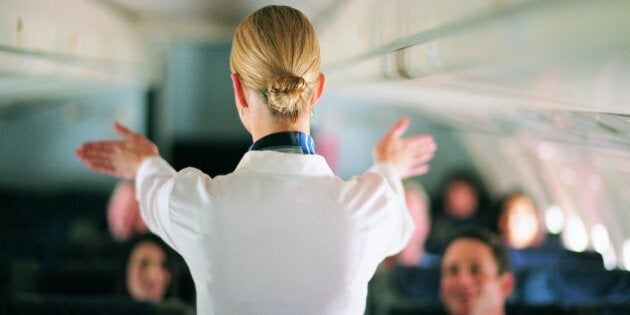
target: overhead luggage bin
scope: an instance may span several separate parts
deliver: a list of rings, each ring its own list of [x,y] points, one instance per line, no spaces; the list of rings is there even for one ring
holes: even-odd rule
[[[151,58],[132,16],[101,1],[59,0],[42,1],[34,0],[0,1],[0,99],[5,103],[73,96],[115,88],[145,88],[152,82],[152,65]]]
[[[630,103],[630,91],[626,88],[630,83],[630,21],[627,14],[630,10],[630,2],[621,0],[601,1],[537,0],[487,1],[483,0],[461,1],[400,1],[347,1],[316,21],[322,47],[325,71],[330,77],[343,82],[369,82],[396,79],[413,79],[416,90],[419,85],[429,91],[465,96],[484,104],[507,101],[517,107],[553,108],[563,110],[630,114],[630,107],[622,105]]]

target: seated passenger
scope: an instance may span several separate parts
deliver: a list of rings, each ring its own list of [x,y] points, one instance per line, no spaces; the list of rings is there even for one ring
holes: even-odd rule
[[[529,196],[522,192],[512,193],[505,197],[501,203],[498,224],[498,230],[504,242],[509,248],[518,249],[532,248],[541,245],[544,239],[544,233],[542,223],[536,206],[534,202]]]
[[[530,268],[536,268],[539,266],[550,266],[558,264],[560,258],[565,251],[558,238],[552,235],[546,235],[539,212],[533,199],[525,193],[518,191],[505,196],[499,204],[499,216],[497,224],[497,228],[504,242],[507,247],[509,259],[514,270],[518,270]]]
[[[470,225],[482,226],[494,231],[496,227],[496,216],[491,206],[490,199],[480,180],[472,172],[465,170],[454,172],[446,178],[432,206],[433,225],[427,243],[427,249],[438,254],[442,253],[449,238],[450,233],[454,230]]]
[[[385,260],[384,265],[388,268],[394,265],[403,266],[413,266],[430,268],[439,266],[440,257],[425,250],[425,242],[430,231],[431,221],[429,214],[429,197],[420,185],[412,181],[405,181],[404,184],[405,197],[408,210],[414,222],[415,229],[407,246],[399,253]]]
[[[177,298],[166,298],[167,294],[175,281],[174,277],[175,275],[173,264],[171,251],[159,238],[151,234],[145,234],[133,240],[126,267],[126,278],[125,283],[128,294],[134,300],[152,303],[177,314],[186,314],[191,312],[192,308]]]
[[[171,282],[172,275],[168,265],[169,259],[167,252],[161,242],[154,237],[148,235],[142,237],[135,241],[128,258],[127,264],[126,283],[126,287],[130,296],[135,300],[152,302],[156,303],[162,301]]]
[[[371,287],[371,301],[373,305],[387,304],[392,297],[397,299],[414,298],[421,298],[427,301],[434,301],[436,305],[439,304],[438,294],[439,288],[439,269],[440,257],[425,250],[425,241],[428,235],[430,227],[429,204],[429,199],[422,186],[412,181],[405,181],[403,185],[405,193],[406,204],[411,217],[414,221],[415,229],[406,247],[398,254],[387,258],[381,265]]]
[[[110,232],[114,239],[120,241],[124,241],[130,239],[135,235],[144,234],[149,230],[140,215],[139,204],[135,196],[135,186],[133,181],[121,181],[116,186],[111,196],[108,204],[107,213],[108,224]]]
[[[448,243],[442,260],[441,271],[440,295],[447,311],[454,315],[480,314],[489,315],[505,314],[505,303],[514,288],[514,277],[510,270],[504,246],[498,236],[486,229],[479,227],[469,227],[458,232]]]

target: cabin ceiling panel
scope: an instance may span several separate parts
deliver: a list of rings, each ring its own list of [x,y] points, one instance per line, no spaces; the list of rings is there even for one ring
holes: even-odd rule
[[[593,112],[624,115],[630,114],[630,37],[629,2],[620,0],[602,1],[528,1],[415,1],[390,1],[383,4],[352,1],[338,12],[332,23],[323,23],[320,29],[326,71],[333,82],[361,82],[398,79],[412,79],[417,86],[441,87],[443,98],[450,92],[482,98],[504,99],[504,102],[490,102],[493,106],[488,112],[501,111],[507,106],[537,110],[580,112]],[[478,110],[484,112],[487,105],[474,102],[467,114]],[[448,13],[453,4],[458,4],[457,13]]]

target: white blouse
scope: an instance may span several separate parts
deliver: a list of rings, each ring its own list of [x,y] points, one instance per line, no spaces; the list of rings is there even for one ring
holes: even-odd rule
[[[212,178],[196,169],[187,168],[177,172],[161,158],[154,157],[144,160],[136,177],[136,196],[140,203],[142,216],[152,232],[160,236],[186,260],[195,283],[197,295],[197,314],[268,314],[272,315],[293,314],[364,314],[367,284],[381,261],[405,247],[414,228],[405,206],[401,179],[389,164],[378,164],[365,173],[345,181],[335,176],[322,156],[264,151],[251,151],[246,153],[233,173]]]

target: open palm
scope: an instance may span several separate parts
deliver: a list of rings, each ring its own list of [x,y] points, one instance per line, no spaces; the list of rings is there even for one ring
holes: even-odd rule
[[[401,178],[405,178],[425,174],[429,169],[428,162],[431,160],[437,147],[432,136],[428,135],[415,135],[403,138],[402,136],[409,127],[410,122],[408,117],[403,117],[387,132],[375,147],[373,151],[374,163],[385,162],[392,164],[398,172]]]
[[[113,128],[124,138],[120,140],[111,140],[87,142],[83,143],[76,151],[76,156],[91,169],[97,172],[104,173],[116,177],[126,179],[134,179],[141,162],[148,157],[159,155],[157,146],[145,137],[132,131],[117,122]]]

